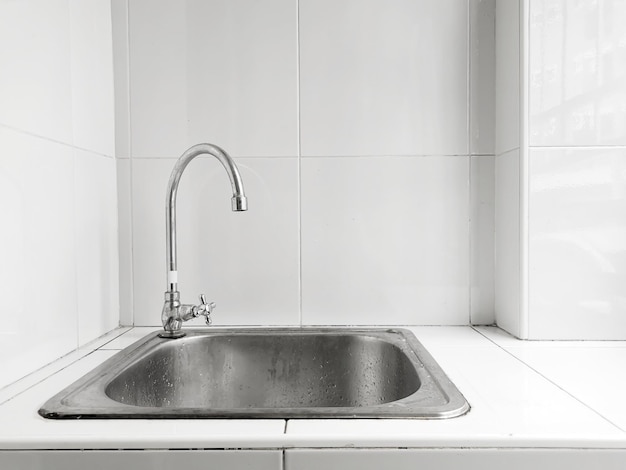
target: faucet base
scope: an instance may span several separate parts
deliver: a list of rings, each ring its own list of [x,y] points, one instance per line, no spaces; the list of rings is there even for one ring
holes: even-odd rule
[[[174,339],[183,337],[187,334],[185,332],[178,330],[180,331],[164,331],[159,333],[158,336],[162,338],[170,339]]]

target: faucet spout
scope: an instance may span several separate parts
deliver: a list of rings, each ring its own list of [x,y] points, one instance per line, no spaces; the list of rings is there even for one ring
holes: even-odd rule
[[[244,193],[243,182],[238,169],[233,159],[221,148],[213,144],[201,143],[193,146],[183,153],[174,166],[167,186],[166,201],[166,245],[167,267],[167,289],[165,293],[165,303],[162,314],[162,320],[164,331],[160,336],[172,338],[184,336],[181,330],[182,322],[200,314],[205,315],[208,323],[211,321],[209,315],[212,310],[196,306],[183,305],[179,303],[177,258],[176,217],[176,199],[179,182],[183,172],[191,160],[202,154],[208,154],[218,159],[225,169],[230,180],[233,194],[231,201],[232,211],[247,211],[247,200]],[[188,312],[194,312],[191,316]]]

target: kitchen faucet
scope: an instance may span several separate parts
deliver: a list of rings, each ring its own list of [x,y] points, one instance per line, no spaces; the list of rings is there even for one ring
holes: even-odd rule
[[[179,183],[182,173],[190,161],[199,155],[204,154],[212,155],[220,161],[224,167],[230,180],[233,192],[231,203],[233,211],[247,211],[247,200],[244,193],[243,183],[237,167],[232,158],[223,150],[217,146],[205,143],[195,145],[188,149],[178,160],[173,169],[167,186],[166,203],[166,244],[167,266],[167,288],[161,317],[164,330],[158,335],[164,338],[178,338],[185,335],[181,328],[184,321],[204,315],[207,324],[211,325],[211,314],[215,306],[214,302],[207,303],[205,296],[201,293],[199,305],[181,304],[179,300],[178,283],[176,240],[176,196]]]

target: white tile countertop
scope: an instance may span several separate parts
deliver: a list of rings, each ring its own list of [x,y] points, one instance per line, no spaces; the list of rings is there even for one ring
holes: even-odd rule
[[[446,420],[392,419],[197,420],[47,420],[36,413],[43,402],[111,356],[157,328],[121,328],[70,354],[0,391],[0,449],[190,449],[363,447],[392,448],[559,448],[626,449],[626,403],[622,398],[626,377],[621,366],[626,362],[626,342],[538,342],[518,341],[495,327],[409,327],[469,401],[472,410],[464,416]]]

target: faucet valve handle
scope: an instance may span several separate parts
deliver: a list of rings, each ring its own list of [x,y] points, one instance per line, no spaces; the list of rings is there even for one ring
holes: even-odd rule
[[[197,316],[202,315],[205,317],[205,321],[207,325],[211,325],[212,321],[211,316],[212,312],[216,306],[215,302],[207,303],[205,294],[200,294],[199,298],[201,303],[197,309]]]

